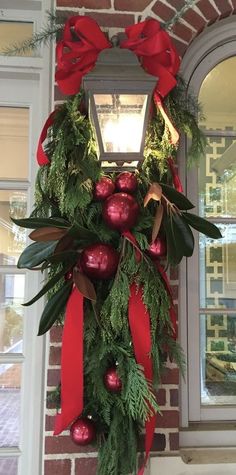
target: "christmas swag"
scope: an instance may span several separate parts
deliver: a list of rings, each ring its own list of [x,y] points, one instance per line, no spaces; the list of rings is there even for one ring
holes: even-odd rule
[[[125,475],[137,473],[138,438],[145,426],[145,462],[151,449],[158,407],[156,394],[167,360],[175,361],[182,371],[184,366],[182,352],[177,340],[177,320],[167,273],[162,261],[171,265],[178,265],[184,256],[191,257],[194,247],[193,228],[212,238],[220,238],[220,232],[214,225],[192,213],[194,206],[184,195],[174,164],[178,143],[178,131],[186,133],[192,138],[192,144],[189,153],[192,159],[203,152],[204,139],[197,125],[198,104],[192,96],[186,96],[185,83],[178,77],[179,58],[168,34],[156,20],[148,20],[126,29],[127,38],[121,47],[133,49],[147,71],[158,77],[146,140],[144,161],[135,172],[105,173],[97,157],[94,135],[84,106],[83,93],[79,88],[82,78],[95,64],[99,51],[112,46],[93,19],[77,16],[67,19],[62,39],[57,44],[57,82],[62,91],[72,96],[51,115],[42,131],[37,154],[40,167],[37,175],[35,208],[28,219],[12,220],[20,226],[32,229],[29,236],[34,242],[25,249],[19,259],[17,267],[47,272],[47,281],[37,295],[24,305],[29,306],[46,294],[47,300],[40,322],[39,336],[48,331],[53,324],[64,322],[61,369],[61,384],[55,393],[60,409],[56,417],[55,434],[59,434],[70,426],[71,440],[80,445],[95,443],[98,448],[98,475]],[[42,144],[47,135],[48,141],[44,149]],[[144,464],[138,473],[144,474]]]

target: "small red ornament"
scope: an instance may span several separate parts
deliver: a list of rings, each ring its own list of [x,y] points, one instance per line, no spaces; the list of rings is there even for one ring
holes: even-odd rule
[[[148,250],[147,251],[151,258],[155,259],[156,258],[161,258],[166,256],[167,250],[166,239],[162,237],[157,237],[155,241],[150,245]]]
[[[65,275],[64,277],[66,282],[67,281],[68,281],[72,279],[73,277],[73,270],[69,270]]]
[[[111,245],[99,243],[91,245],[84,249],[81,255],[80,262],[79,262],[82,270],[87,276],[93,279],[108,279],[113,276],[116,272],[118,266],[119,260],[119,254]]]
[[[117,177],[115,181],[116,188],[120,191],[122,192],[133,193],[137,188],[138,184],[136,176],[132,173],[128,171],[126,171],[121,173],[117,176]]]
[[[106,223],[110,228],[115,229],[122,231],[128,230],[132,228],[136,223],[138,217],[139,211],[139,206],[135,199],[130,195],[126,193],[116,193],[112,195],[104,202],[102,214],[103,214],[103,218]]]
[[[94,189],[94,198],[98,201],[103,201],[109,197],[114,191],[115,190],[115,186],[113,182],[110,178],[106,177],[103,177],[95,184]]]
[[[92,420],[91,420],[87,418],[80,418],[75,421],[72,425],[70,429],[70,435],[73,442],[78,445],[83,446],[90,444],[95,438],[96,437],[96,433],[95,426]]]
[[[116,392],[120,392],[122,388],[122,382],[117,372],[117,371],[116,367],[111,367],[113,368],[108,369],[105,374],[104,377],[104,384],[108,391],[116,393]]]

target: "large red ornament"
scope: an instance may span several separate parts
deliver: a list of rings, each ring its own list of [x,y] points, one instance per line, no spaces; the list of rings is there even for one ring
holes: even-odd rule
[[[162,237],[157,237],[155,241],[150,245],[147,251],[151,258],[155,259],[156,258],[161,258],[166,256],[167,252],[167,248],[166,239]]]
[[[109,197],[114,191],[115,190],[115,186],[113,182],[110,178],[106,177],[103,177],[95,184],[94,189],[94,198],[98,201],[103,201]]]
[[[105,374],[104,377],[104,383],[107,390],[114,393],[119,392],[121,391],[122,387],[122,382],[117,372],[117,371],[116,367],[111,367],[113,368],[108,369]]]
[[[108,198],[103,205],[103,209],[102,214],[103,214],[103,218],[106,223],[110,228],[119,230],[124,231],[131,229],[136,223],[138,217],[139,211],[139,206],[135,199],[130,195],[126,193],[115,193]]]
[[[75,444],[82,446],[88,445],[89,444],[95,439],[96,435],[96,431],[94,423],[90,419],[84,418],[80,418],[75,421],[72,425],[70,429],[70,434],[71,438]]]
[[[111,246],[107,244],[98,243],[89,246],[83,250],[79,263],[83,272],[89,277],[93,279],[108,279],[113,276],[116,272],[118,266],[119,260],[119,255],[117,251]]]
[[[122,192],[133,193],[137,188],[138,184],[136,176],[132,173],[127,171],[120,173],[117,177],[115,181],[116,188],[120,191]]]

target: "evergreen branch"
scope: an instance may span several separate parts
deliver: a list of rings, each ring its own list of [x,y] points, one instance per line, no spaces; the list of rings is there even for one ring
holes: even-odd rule
[[[187,10],[191,8],[197,4],[198,0],[185,0],[185,3],[182,8],[178,11],[176,11],[175,15],[169,20],[164,23],[164,29],[171,31],[171,30],[175,24],[179,22],[179,20],[183,17]]]

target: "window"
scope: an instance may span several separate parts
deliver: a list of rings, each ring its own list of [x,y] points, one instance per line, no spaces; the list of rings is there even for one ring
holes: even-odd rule
[[[218,225],[222,233],[222,239],[214,241],[204,236],[195,234],[196,245],[194,255],[188,262],[183,264],[181,270],[180,321],[182,343],[187,355],[187,382],[182,384],[182,427],[189,428],[181,431],[180,438],[181,446],[212,446],[217,445],[228,446],[233,444],[234,431],[230,430],[219,439],[220,424],[213,427],[213,421],[226,424],[236,420],[236,204],[236,87],[234,79],[236,64],[236,42],[232,38],[233,27],[230,19],[220,25],[216,25],[196,41],[184,62],[185,74],[190,86],[198,97],[203,106],[205,119],[200,125],[207,138],[207,145],[205,157],[201,162],[198,170],[192,169],[186,174],[182,169],[182,176],[186,184],[186,191],[190,200],[197,205],[199,215]]]
[[[27,243],[27,232],[12,222],[11,217],[22,218],[29,214],[32,206],[34,193],[33,186],[37,168],[35,157],[36,146],[42,123],[49,111],[49,51],[44,54],[40,51],[37,57],[33,55],[25,58],[0,56],[0,235],[0,421],[0,473],[10,475],[42,475],[41,460],[42,456],[43,416],[44,366],[45,340],[36,336],[43,302],[29,309],[22,307],[22,303],[38,291],[42,277],[36,274],[29,276],[27,272],[17,269],[17,259]],[[51,2],[29,1],[3,1],[3,8],[0,13],[0,46],[9,41],[8,32],[14,40],[20,41],[24,35],[30,33],[44,21],[42,8],[49,9]]]

